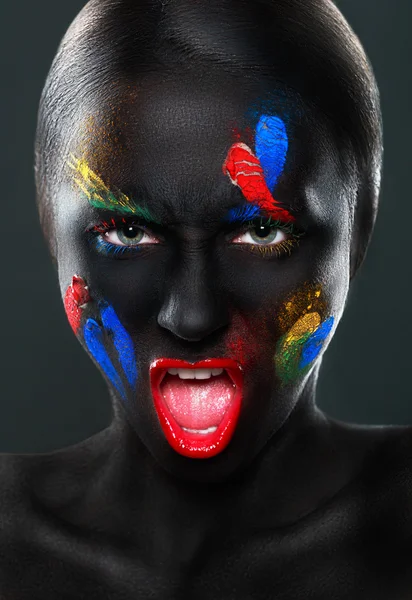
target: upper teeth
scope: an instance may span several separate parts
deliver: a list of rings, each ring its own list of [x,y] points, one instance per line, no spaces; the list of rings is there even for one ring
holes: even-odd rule
[[[210,369],[204,368],[194,369],[174,368],[170,368],[167,372],[172,375],[177,375],[183,379],[207,379],[214,375],[214,376],[219,375],[223,372],[223,368],[218,368]]]

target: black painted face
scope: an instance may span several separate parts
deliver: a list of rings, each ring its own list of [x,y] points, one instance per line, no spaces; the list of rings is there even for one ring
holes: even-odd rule
[[[336,150],[324,127],[313,121],[284,96],[281,102],[268,101],[269,91],[243,88],[231,78],[152,76],[143,80],[137,89],[128,89],[123,99],[84,116],[67,160],[56,212],[60,285],[69,319],[82,344],[98,365],[136,433],[157,460],[170,472],[195,479],[224,477],[246,465],[281,426],[294,407],[341,317],[349,283],[350,233],[346,186],[335,164]],[[193,375],[192,363],[207,360],[195,374],[205,380],[183,380],[174,371],[165,375],[167,369],[186,366],[175,359],[191,363],[180,375]]]

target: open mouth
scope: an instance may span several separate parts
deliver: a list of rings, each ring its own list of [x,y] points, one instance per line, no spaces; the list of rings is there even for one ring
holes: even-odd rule
[[[153,400],[161,426],[167,440],[174,450],[185,456],[193,458],[209,458],[221,452],[229,443],[233,435],[238,419],[241,405],[243,385],[243,372],[239,363],[232,359],[208,359],[193,363],[177,359],[162,358],[153,361],[149,371]]]

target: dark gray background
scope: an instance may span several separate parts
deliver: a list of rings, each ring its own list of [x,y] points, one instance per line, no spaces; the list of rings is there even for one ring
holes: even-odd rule
[[[78,442],[105,427],[110,419],[110,404],[103,380],[71,332],[64,313],[55,275],[41,235],[35,208],[33,173],[33,145],[38,101],[47,72],[59,42],[67,27],[84,3],[80,0],[61,2],[54,0],[21,0],[17,2],[3,2],[0,16],[2,25],[1,50],[2,92],[0,96],[3,134],[1,147],[2,211],[1,241],[4,247],[1,262],[1,363],[0,452],[44,452]],[[380,215],[366,263],[355,281],[345,316],[325,358],[320,381],[318,398],[320,406],[336,417],[360,423],[412,424],[412,395],[410,389],[410,342],[412,338],[411,297],[411,229],[412,219],[410,148],[412,129],[412,95],[411,76],[412,38],[410,31],[412,4],[410,0],[339,0],[338,5],[362,41],[373,64],[381,92],[385,134],[385,163]]]

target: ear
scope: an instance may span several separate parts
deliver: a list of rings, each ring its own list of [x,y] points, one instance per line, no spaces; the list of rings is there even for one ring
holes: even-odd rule
[[[361,183],[358,188],[356,205],[354,210],[352,232],[350,270],[351,281],[364,261],[376,220],[379,198],[380,178],[380,170],[375,174],[375,178],[371,177]]]

